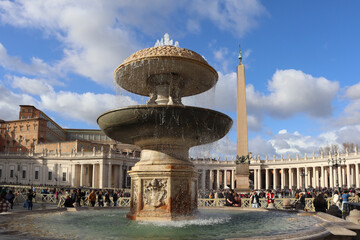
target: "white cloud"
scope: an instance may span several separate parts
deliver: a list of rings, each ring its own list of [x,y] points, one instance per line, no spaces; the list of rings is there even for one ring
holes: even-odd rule
[[[61,0],[48,1],[44,0],[28,1],[24,0],[8,1],[0,1],[0,19],[2,23],[17,27],[40,29],[47,36],[54,36],[63,43],[64,58],[58,60],[55,68],[66,72],[71,71],[89,78],[98,83],[112,84],[112,72],[123,60],[140,47],[137,41],[136,30],[150,35],[173,31],[178,28],[176,35],[183,34],[184,16],[176,16],[177,11],[182,10],[188,20],[188,28],[192,26],[194,30],[199,30],[201,20],[210,18],[219,28],[231,31],[241,35],[256,25],[257,18],[264,14],[264,7],[257,1],[244,0],[240,1],[228,1],[221,3],[217,1],[205,2],[203,0],[193,1],[113,1]],[[49,71],[50,67],[39,59],[33,59],[33,64],[39,72]],[[0,60],[0,63],[11,69],[17,66],[16,61],[5,62]],[[23,71],[30,71],[23,67]],[[4,54],[0,47],[0,53]]]
[[[213,88],[206,92],[201,94],[189,97],[183,98],[183,102],[185,105],[189,105],[203,107],[213,109],[217,109],[221,111],[236,111],[236,73],[234,72],[225,75],[218,71],[219,78],[218,82]]]
[[[302,158],[307,152],[308,156],[313,154],[313,151],[316,155],[320,155],[319,149],[327,146],[338,145],[341,151],[345,151],[342,148],[342,144],[348,142],[356,144],[360,144],[360,125],[355,126],[349,126],[340,128],[322,133],[317,136],[309,136],[303,135],[297,131],[290,133],[285,129],[279,131],[279,133],[267,141],[259,136],[249,140],[249,150],[253,152],[256,155],[260,155],[263,160],[268,154],[271,159],[274,153],[278,158],[282,153],[285,159],[287,158],[289,153],[293,158],[298,154]]]
[[[298,70],[289,69],[287,70],[277,70],[273,76],[271,81],[268,82],[269,95],[256,91],[253,85],[249,84],[246,87],[247,106],[248,114],[254,116],[259,119],[262,119],[264,114],[270,115],[276,118],[288,118],[300,113],[304,113],[311,117],[324,118],[331,116],[332,112],[332,103],[339,89],[339,82],[330,81],[322,77],[317,78]]]
[[[121,107],[132,105],[137,105],[137,102],[133,100],[128,96],[124,96],[108,94],[96,94],[88,92],[82,94],[70,92],[66,92],[60,91],[62,92],[41,95],[41,101],[39,104],[40,109],[44,110],[48,110],[55,111],[62,116],[66,118],[80,120],[95,125],[97,117],[102,113],[109,110],[116,108]]]
[[[229,160],[236,156],[236,142],[233,142],[227,134],[226,136],[219,140],[213,143],[208,144],[194,147],[190,149],[189,154],[190,156],[194,158],[198,157],[211,158],[216,158],[221,157],[219,158],[224,159],[225,157]]]
[[[29,79],[31,78],[13,76],[12,79],[12,87],[21,89],[23,92],[28,93],[33,95],[37,95],[46,94],[54,91],[52,87],[48,84],[46,80],[42,79]]]
[[[40,76],[44,75],[48,76],[52,76],[60,73],[53,67],[44,62],[41,59],[33,57],[30,64],[27,64],[22,61],[19,57],[16,57],[8,55],[6,48],[0,43],[0,64],[3,68],[18,72],[19,73]]]
[[[278,134],[286,134],[287,132],[287,130],[285,129],[283,129],[279,131]]]
[[[358,83],[354,85],[349,87],[346,92],[345,95],[347,97],[351,99],[360,99],[360,83]]]
[[[257,19],[263,15],[267,14],[265,9],[258,0],[230,0],[226,1],[208,0],[196,0],[190,2],[189,10],[195,15],[199,18],[209,19],[217,26],[221,29],[232,31],[235,35],[242,36],[251,29],[257,26]]]
[[[18,119],[19,109],[19,105],[35,105],[37,104],[37,100],[30,96],[26,94],[18,94],[14,93],[8,89],[0,83],[0,111],[1,113],[0,118],[4,120],[11,120]]]
[[[268,155],[272,157],[272,155],[276,154],[275,148],[272,146],[271,142],[265,140],[258,136],[254,138],[249,140],[249,152],[252,152],[254,157],[255,155],[260,155],[262,158],[263,160],[265,156]]]
[[[130,105],[138,105],[139,103],[127,96],[121,95],[86,93],[77,93],[66,91],[55,92],[50,86],[40,80],[14,77],[13,85],[26,93],[37,95],[40,99],[40,101],[27,94],[19,94],[15,93],[1,84],[0,85],[0,106],[1,118],[6,118],[3,120],[14,120],[18,118],[19,105],[33,105],[43,111],[52,111],[49,115],[53,113],[56,113],[65,118],[80,121],[86,122],[95,126],[97,117],[102,113],[109,110]]]

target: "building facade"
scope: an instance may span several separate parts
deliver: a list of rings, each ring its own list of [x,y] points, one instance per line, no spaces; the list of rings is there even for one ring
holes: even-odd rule
[[[348,152],[341,154],[340,153],[334,154],[330,153],[326,155],[322,152],[319,157],[314,154],[310,157],[306,155],[302,158],[296,157],[295,159],[287,158],[261,160],[257,158],[252,161],[250,166],[251,172],[251,178],[253,179],[254,189],[298,189],[311,187],[316,188],[328,188],[343,187],[348,188],[352,187],[356,188],[360,188],[359,168],[360,156],[356,147],[353,153]],[[330,159],[346,159],[339,165],[335,165],[328,161]]]
[[[130,186],[130,179],[128,172],[140,158],[140,149],[135,146],[116,142],[108,138],[101,130],[91,129],[63,129],[40,110],[28,105],[20,105],[19,120],[8,121],[0,120],[0,182],[10,184],[51,185],[58,186],[101,188],[126,188]],[[344,187],[360,187],[359,167],[360,159],[357,147],[354,152],[334,155],[321,153],[320,156],[308,156],[292,158],[268,159],[260,160],[260,156],[252,158],[249,165],[250,176],[247,180],[254,189],[298,189],[306,187],[322,187],[333,188],[337,186]],[[229,160],[195,158],[190,158],[198,171],[199,190],[215,190],[227,187],[237,189],[236,168],[235,158]],[[328,159],[332,158],[341,159],[345,158],[347,162],[337,167],[328,164]]]

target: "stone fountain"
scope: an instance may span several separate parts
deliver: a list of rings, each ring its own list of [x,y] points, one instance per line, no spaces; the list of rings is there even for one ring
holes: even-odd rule
[[[184,106],[181,101],[182,97],[195,95],[207,91],[216,84],[218,77],[217,73],[206,61],[202,56],[190,50],[168,45],[142,49],[128,57],[114,72],[114,79],[122,88],[136,94],[150,97],[146,105],[130,106],[109,111],[101,115],[97,120],[100,127],[106,135],[115,140],[124,143],[138,145],[141,149],[141,160],[130,170],[131,182],[131,206],[127,217],[134,220],[175,220],[192,218],[197,209],[198,174],[193,164],[189,159],[189,151],[190,147],[214,142],[225,136],[232,126],[231,118],[219,112],[203,108]]]

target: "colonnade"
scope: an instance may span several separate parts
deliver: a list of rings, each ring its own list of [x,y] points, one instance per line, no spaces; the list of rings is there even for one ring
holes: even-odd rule
[[[236,188],[235,187],[235,170],[234,168],[230,168],[228,169],[200,169],[198,170],[199,174],[199,184],[198,186],[199,190],[213,190],[222,189],[226,186],[232,189]]]
[[[103,188],[125,188],[130,187],[130,180],[128,172],[132,167],[122,164],[109,162],[107,163],[99,163],[91,164],[85,163],[72,165],[72,172],[74,175],[71,179],[71,185],[77,187],[84,186],[82,187]]]
[[[296,166],[297,164],[293,164],[293,166],[271,166],[271,164],[254,166],[253,169],[254,189],[282,189],[287,188],[291,189],[308,187],[323,188],[333,188],[338,186],[347,188],[360,186],[359,169],[359,165],[357,162],[353,161],[337,167],[331,165],[309,166]]]

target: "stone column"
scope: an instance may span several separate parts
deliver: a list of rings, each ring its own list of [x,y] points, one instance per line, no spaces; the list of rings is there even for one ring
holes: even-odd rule
[[[104,163],[102,160],[99,165],[99,188],[104,188]]]
[[[201,177],[202,189],[205,190],[206,188],[205,184],[206,182],[206,169],[205,171],[203,168]]]
[[[319,169],[317,168],[315,168],[315,187],[320,187],[319,184]]]
[[[219,174],[220,176],[220,171],[218,170],[216,170],[216,188],[217,190],[220,189],[220,177]]]
[[[3,176],[4,174],[5,183],[8,183],[9,182],[8,173],[8,162],[5,161],[4,166],[4,171]]]
[[[355,184],[354,177],[355,173],[354,175],[354,167],[351,165],[349,165],[350,169],[350,174],[351,176],[350,180],[350,184],[353,185]]]
[[[121,163],[119,166],[119,188],[123,188],[123,177],[124,179],[123,175],[123,170],[124,172],[123,167],[123,166]]]
[[[269,169],[266,168],[265,171],[265,187],[266,189],[264,190],[268,190],[269,188]]]
[[[84,172],[84,164],[81,164],[80,175],[80,187],[83,186]]]
[[[224,189],[226,185],[227,187],[227,171],[225,168],[224,173]]]
[[[330,183],[330,188],[334,188],[334,173],[333,175],[334,171],[332,166],[330,166],[329,169],[330,177],[329,175]]]
[[[31,180],[32,174],[32,165],[34,164],[31,163],[27,166],[29,166],[28,175],[28,183],[31,184],[31,182],[32,178]]]
[[[208,170],[210,171],[209,176],[210,180],[209,178],[209,188],[210,190],[214,189],[213,185],[214,187],[214,173],[212,169]]]
[[[326,170],[324,166],[324,185],[326,188],[329,188],[328,175],[328,170],[327,168]]]
[[[95,187],[95,180],[96,168],[96,164],[92,164],[92,181],[91,185],[94,189]]]
[[[294,178],[293,169],[291,168],[289,168],[289,189],[293,189],[294,183]]]
[[[338,170],[338,179],[339,187],[342,187],[342,168],[340,165],[337,170]]]
[[[296,169],[297,178],[296,176],[297,180],[297,188],[300,189],[301,188],[300,181],[300,169],[298,166]]]
[[[258,169],[258,189],[262,189],[262,182],[261,169]]]
[[[235,170],[231,170],[231,189],[234,189],[235,188],[234,183],[235,179],[234,181]]]
[[[315,189],[316,185],[316,171],[315,167],[312,167],[312,171],[310,172],[313,174],[309,175],[312,177],[310,177],[310,181],[311,187],[312,185]]]
[[[321,186],[320,187],[324,188],[325,186],[325,181],[324,170],[324,166],[321,166],[321,184],[320,182]]]
[[[350,176],[350,166],[348,163],[346,166],[346,182],[347,188],[350,188],[351,187]]]
[[[258,169],[254,169],[254,190],[257,189],[258,185]]]
[[[45,184],[47,181],[47,175],[46,177],[47,173],[46,175],[47,171],[47,167],[45,163],[43,163],[43,167],[42,171],[43,169],[42,180],[41,184],[45,185]]]
[[[281,189],[284,189],[285,175],[284,168],[281,168]]]
[[[346,177],[345,170],[345,166],[344,166],[341,168],[342,172],[342,186],[346,185]]]
[[[305,188],[307,188],[309,184],[309,180],[308,182],[309,178],[309,174],[310,175],[308,171],[307,167],[305,167],[305,183],[304,184]]]
[[[107,186],[110,188],[112,187],[112,164],[110,161],[108,164],[108,179],[107,183],[108,182]]]
[[[274,184],[273,188],[276,189],[278,184],[278,180],[277,171],[275,167],[274,171],[274,175],[273,173],[274,177],[273,186]]]
[[[355,163],[355,180],[356,188],[358,188],[360,186],[359,181],[359,167],[358,163]]]

